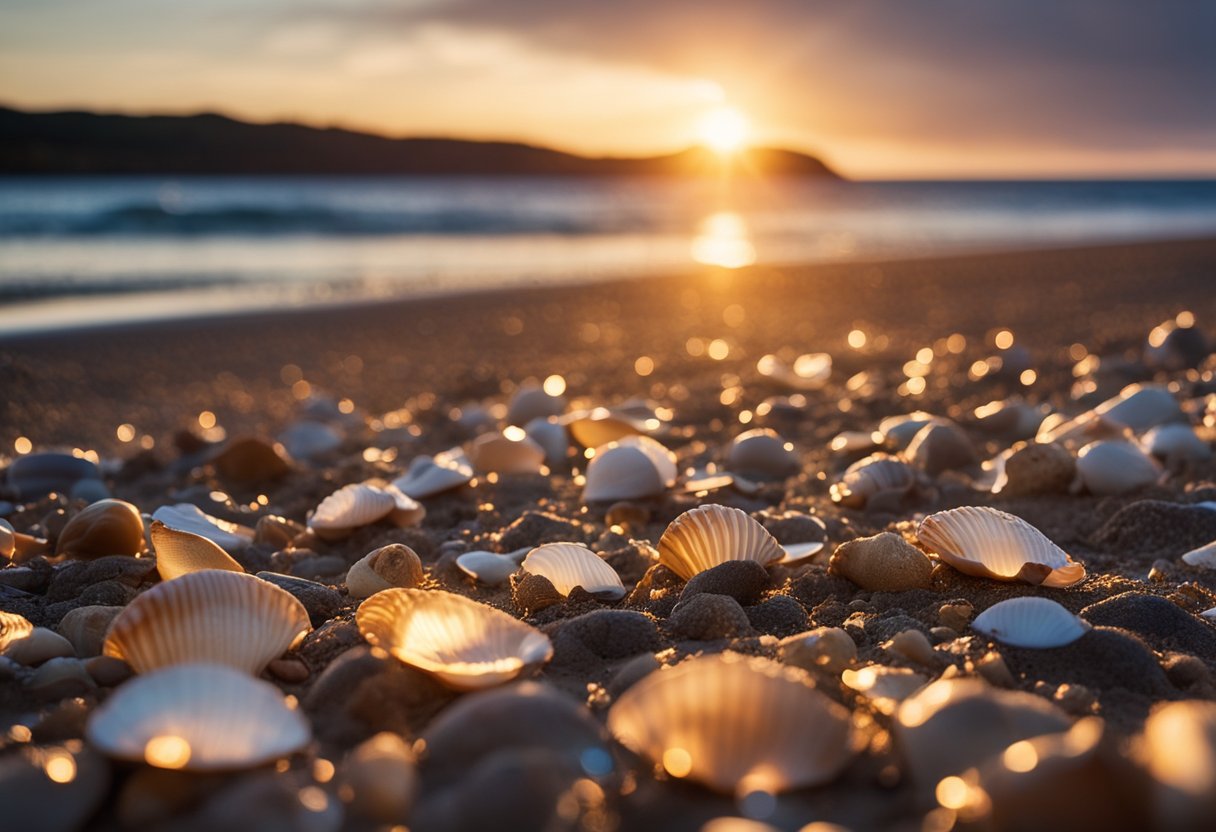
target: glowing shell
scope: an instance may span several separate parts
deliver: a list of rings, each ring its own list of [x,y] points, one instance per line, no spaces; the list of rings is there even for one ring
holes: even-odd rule
[[[157,570],[162,580],[168,581],[186,574],[212,569],[244,573],[244,568],[217,545],[203,536],[173,529],[158,521],[153,521],[150,527],[150,536],[155,553]]]
[[[547,578],[563,596],[567,596],[576,587],[582,587],[586,592],[610,600],[615,600],[624,596],[626,590],[615,570],[592,551],[580,545],[571,543],[549,543],[533,549],[524,560],[522,566],[525,571]]]
[[[675,456],[659,442],[644,436],[631,436],[598,448],[587,469],[583,498],[584,502],[629,500],[660,495],[674,484],[678,472]]]
[[[752,560],[766,566],[785,557],[786,553],[767,530],[743,511],[722,505],[710,504],[690,510],[676,518],[664,532],[659,541],[660,562],[687,581],[699,573],[730,560]]]
[[[832,485],[830,493],[833,500],[851,508],[863,508],[869,498],[881,493],[890,492],[904,494],[916,484],[916,472],[910,465],[890,455],[878,453],[859,460],[848,467],[839,482]]]
[[[413,499],[424,499],[457,488],[469,482],[473,477],[473,468],[461,449],[455,448],[432,457],[423,455],[412,460],[406,473],[391,484],[402,492]]]
[[[252,541],[254,534],[253,530],[206,514],[195,505],[187,503],[180,503],[175,505],[158,508],[151,516],[171,529],[187,532],[205,537],[215,543],[226,551],[238,551],[248,546]]]

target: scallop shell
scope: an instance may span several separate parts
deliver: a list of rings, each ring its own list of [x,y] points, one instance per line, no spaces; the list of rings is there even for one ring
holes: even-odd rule
[[[482,472],[504,474],[534,474],[539,472],[545,461],[545,450],[518,428],[507,428],[512,432],[510,436],[504,433],[488,433],[480,436],[469,446],[468,457],[475,469]]]
[[[360,605],[356,617],[360,632],[370,644],[383,648],[403,662],[433,674],[447,685],[458,690],[471,690],[489,687],[509,681],[531,667],[542,665],[551,658],[554,648],[545,634],[501,611],[456,594],[438,590],[392,589],[377,594]]]
[[[1177,461],[1203,461],[1211,458],[1212,454],[1211,447],[1197,435],[1194,429],[1189,424],[1171,423],[1153,428],[1144,436],[1141,445],[1145,452],[1170,462]]]
[[[1086,445],[1078,452],[1077,467],[1079,476],[1087,490],[1096,495],[1113,495],[1125,493],[1155,483],[1164,471],[1157,461],[1131,442],[1120,440],[1103,440]]]
[[[153,766],[194,771],[238,770],[255,767],[298,751],[312,740],[308,721],[292,707],[277,688],[224,665],[193,662],[164,669],[128,681],[94,712],[86,727],[89,742],[109,756],[124,760],[146,762]]]
[[[916,472],[910,465],[895,457],[886,454],[878,453],[859,460],[848,467],[839,482],[832,485],[830,492],[833,500],[849,507],[862,508],[870,497],[883,492],[894,492],[905,493],[916,484]]]
[[[232,666],[253,675],[259,674],[267,664],[300,641],[311,628],[307,611],[294,596],[268,582],[250,575],[218,570],[191,573],[149,589],[137,597],[112,621],[102,654],[125,660],[139,674],[164,666],[192,662],[212,662]]]
[[[156,556],[156,568],[162,580],[168,581],[186,574],[211,569],[244,572],[244,568],[216,544],[202,536],[169,528],[163,523],[154,520],[150,526],[150,536]]]
[[[957,508],[932,514],[922,520],[917,533],[921,542],[943,560],[964,574],[1001,580],[1017,580],[1054,588],[1071,586],[1085,578],[1085,569],[1033,526],[1020,518],[992,508],[983,506]]]
[[[592,551],[581,545],[570,543],[549,543],[533,549],[523,561],[522,567],[527,572],[547,578],[559,593],[566,597],[576,587],[581,587],[590,594],[610,600],[617,600],[625,595],[626,590],[619,576],[613,568]]]
[[[253,540],[253,530],[206,514],[195,505],[187,503],[180,503],[175,505],[158,508],[151,516],[171,529],[195,534],[211,540],[226,551],[238,551],[248,546]]]
[[[835,778],[853,758],[856,750],[848,711],[813,688],[805,671],[782,666],[766,659],[749,659],[732,653],[695,657],[673,667],[655,670],[628,689],[610,709],[606,725],[621,743],[677,777],[686,777],[721,793],[743,795],[757,791],[773,793],[826,783]]]
[[[1077,640],[1092,628],[1090,624],[1072,613],[1055,601],[1040,597],[1028,596],[1005,600],[990,607],[978,615],[972,623],[973,629],[1000,642],[1017,647],[1044,649],[1064,646]]]
[[[660,562],[686,580],[721,563],[731,560],[752,560],[766,566],[785,557],[785,552],[769,532],[760,524],[740,509],[714,504],[708,504],[685,512],[674,520],[663,533],[659,542]]]
[[[383,488],[365,483],[347,485],[325,498],[318,506],[308,521],[308,527],[323,538],[340,536],[354,529],[366,526],[386,518],[401,526],[418,525],[425,514],[425,509],[393,486]]]
[[[632,436],[643,434],[647,425],[643,422],[611,411],[606,408],[596,408],[589,411],[582,411],[568,415],[561,420],[566,426],[574,440],[585,448],[596,448]],[[654,427],[659,427],[656,419]]]
[[[643,436],[631,436],[596,449],[587,470],[583,498],[584,502],[629,500],[660,495],[674,483],[678,472],[674,455],[657,441]]]
[[[473,468],[461,448],[455,448],[432,457],[423,455],[414,458],[403,476],[393,481],[393,486],[408,496],[415,499],[424,499],[457,488],[468,483],[474,476]]]
[[[739,435],[733,441],[728,455],[727,466],[730,470],[746,474],[759,475],[760,478],[783,478],[796,472],[799,468],[799,461],[792,444],[781,438],[776,432],[766,428],[757,428]]]

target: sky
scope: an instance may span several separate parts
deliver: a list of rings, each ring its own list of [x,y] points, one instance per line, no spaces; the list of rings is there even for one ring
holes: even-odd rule
[[[132,113],[216,111],[252,121],[292,120],[389,134],[520,140],[592,155],[647,155],[675,151],[698,141],[705,115],[728,106],[746,115],[753,143],[812,152],[852,177],[901,178],[1216,175],[1216,3],[1205,0],[192,0],[0,0],[0,104],[35,109],[81,108]]]

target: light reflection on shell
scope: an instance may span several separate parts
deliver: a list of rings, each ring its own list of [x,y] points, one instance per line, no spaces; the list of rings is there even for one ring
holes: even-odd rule
[[[766,566],[784,558],[786,553],[768,531],[759,523],[739,509],[710,503],[688,511],[676,518],[664,532],[659,541],[660,562],[686,580],[708,569],[730,560],[752,560]]]
[[[149,531],[156,558],[157,570],[162,580],[168,581],[186,574],[212,569],[244,573],[244,568],[215,543],[200,535],[173,529],[158,521],[153,521]]]
[[[226,551],[238,551],[248,546],[253,540],[253,530],[212,516],[205,513],[195,505],[187,503],[181,503],[171,506],[164,506],[155,510],[151,517],[169,528],[202,536],[212,541]]]
[[[886,454],[878,453],[859,460],[848,467],[838,483],[833,484],[830,491],[833,500],[848,507],[862,508],[870,497],[883,492],[907,493],[916,483],[916,472],[910,465],[895,457]]]
[[[584,502],[614,501],[659,496],[674,484],[678,472],[674,455],[659,442],[644,436],[630,436],[596,449],[587,470],[583,498]]]

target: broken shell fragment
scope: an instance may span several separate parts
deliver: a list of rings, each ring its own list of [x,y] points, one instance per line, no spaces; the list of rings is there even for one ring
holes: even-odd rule
[[[1093,494],[1105,496],[1126,493],[1156,482],[1163,472],[1161,465],[1152,457],[1147,455],[1131,442],[1120,440],[1105,440],[1092,443],[1082,448],[1078,454],[1077,467],[1080,478],[1087,490]]]
[[[944,561],[965,574],[1002,580],[1014,580],[1056,588],[1071,586],[1085,578],[1085,569],[1032,525],[1020,518],[992,508],[971,506],[947,510],[930,515],[921,521],[917,534],[922,543]]]
[[[1216,569],[1216,541],[1215,541],[1189,551],[1181,556],[1181,560],[1185,563],[1191,566],[1208,569]]]
[[[296,598],[284,590],[253,575],[217,570],[190,573],[156,586],[139,595],[112,621],[102,654],[125,660],[138,674],[169,665],[196,662],[209,662],[232,666],[252,675],[260,674],[267,664],[298,643],[311,628],[307,611]]]
[[[56,543],[56,554],[74,558],[91,558],[112,555],[136,555],[144,549],[144,529],[142,517],[137,507],[127,502],[114,499],[103,499],[88,506],[71,518],[61,532]]]
[[[998,641],[1017,647],[1043,649],[1065,646],[1077,640],[1092,628],[1090,624],[1072,613],[1055,601],[1041,597],[1027,596],[1002,601],[986,609],[976,617],[972,624],[973,629]]]
[[[785,552],[769,532],[760,524],[740,509],[714,504],[708,504],[685,512],[674,520],[663,533],[659,542],[660,562],[685,580],[729,560],[751,560],[766,566],[785,557]]]
[[[186,574],[211,569],[244,572],[244,568],[216,544],[203,536],[173,529],[155,519],[150,525],[149,533],[156,556],[156,568],[162,580],[168,581]]]
[[[879,494],[890,493],[902,496],[916,485],[916,472],[910,465],[895,457],[880,452],[857,461],[846,469],[840,481],[831,486],[830,493],[834,501],[851,508],[863,508],[870,498]]]
[[[403,662],[432,674],[450,687],[459,690],[472,690],[498,685],[548,661],[554,651],[549,638],[537,629],[499,610],[458,595],[440,590],[389,589],[375,595],[360,604],[356,617],[360,632],[370,644],[384,649]]]
[[[151,516],[171,529],[192,533],[207,538],[228,552],[238,551],[247,547],[252,541],[254,534],[253,530],[206,514],[194,504],[180,503],[175,505],[158,508]]]
[[[660,495],[673,485],[678,473],[675,455],[657,441],[645,436],[630,436],[596,449],[587,470],[583,498],[584,502],[616,501],[638,499]]]
[[[567,597],[575,587],[581,587],[584,591],[607,600],[615,600],[623,597],[626,591],[617,572],[590,549],[574,543],[549,543],[533,549],[523,561],[522,568],[527,572],[547,578],[558,592]]]
[[[687,778],[722,793],[741,796],[761,790],[770,794],[825,783],[837,777],[856,752],[848,711],[815,689],[806,673],[765,659],[750,659],[730,653],[691,658],[673,667],[655,670],[628,689],[609,710],[607,726],[620,742],[675,777]]]
[[[528,437],[521,428],[512,427],[501,433],[487,433],[476,438],[468,449],[468,458],[475,469],[481,472],[507,475],[516,474],[538,474],[545,462],[545,449]]]
[[[146,763],[154,767],[192,771],[237,770],[251,768],[291,754],[307,745],[312,735],[307,721],[299,711],[290,706],[278,688],[222,664],[192,663],[161,669],[123,684],[92,716],[86,729],[89,742],[110,757]]]
[[[796,473],[799,468],[799,461],[792,444],[781,438],[776,432],[766,428],[757,428],[736,436],[731,445],[727,460],[727,469],[753,479],[780,479]]]
[[[463,486],[472,480],[474,474],[472,466],[461,448],[455,448],[432,457],[423,455],[413,458],[405,475],[393,481],[392,485],[408,496],[415,499],[424,499]]]
[[[423,570],[420,558],[411,548],[402,544],[390,544],[371,552],[352,565],[346,575],[345,584],[351,597],[363,599],[389,588],[398,587],[412,588],[423,581]]]
[[[520,561],[511,555],[507,555],[478,550],[460,554],[456,560],[458,568],[467,575],[488,586],[495,586],[506,582],[511,575],[519,569]]]

